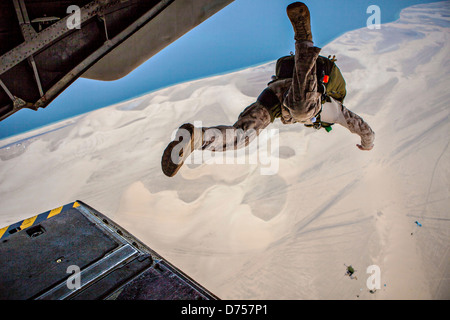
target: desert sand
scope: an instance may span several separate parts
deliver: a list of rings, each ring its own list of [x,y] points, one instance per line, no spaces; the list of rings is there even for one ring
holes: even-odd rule
[[[278,139],[280,147],[269,155],[269,162],[276,165],[274,174],[262,174],[263,163],[221,164],[209,160],[185,165],[174,178],[164,177],[160,165],[161,155],[176,128],[186,122],[201,122],[206,126],[234,123],[242,110],[256,99],[274,73],[275,61],[232,73],[175,85],[132,100],[88,113],[48,127],[0,141],[0,181],[0,227],[7,225],[76,200],[82,200],[114,220],[168,260],[222,299],[450,299],[449,135],[450,13],[449,1],[410,7],[402,11],[399,20],[381,26],[379,30],[360,29],[348,32],[322,48],[322,55],[335,55],[347,82],[346,106],[364,118],[376,133],[375,148],[369,152],[360,151],[356,146],[360,138],[337,124],[330,133],[304,127],[299,124],[283,125],[278,119],[269,127],[271,139]],[[379,266],[380,287],[373,293],[369,291],[367,267]],[[346,265],[352,265],[356,270],[353,280],[345,275]]]

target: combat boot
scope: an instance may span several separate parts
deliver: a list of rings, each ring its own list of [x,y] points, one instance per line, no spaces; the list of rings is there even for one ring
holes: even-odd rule
[[[203,129],[194,127],[192,124],[188,123],[180,126],[173,141],[169,143],[164,152],[161,161],[162,172],[169,177],[173,177],[180,169],[189,155],[196,149],[201,148],[203,139]]]
[[[287,14],[293,26],[295,34],[295,41],[308,41],[313,42],[312,37],[310,18],[310,13],[308,7],[304,3],[298,2],[290,4],[287,8]]]

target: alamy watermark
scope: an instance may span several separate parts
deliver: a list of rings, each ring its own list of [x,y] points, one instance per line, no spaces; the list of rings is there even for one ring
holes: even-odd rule
[[[66,273],[71,274],[73,274],[66,280],[66,285],[69,290],[77,290],[81,288],[81,272],[80,268],[76,265],[72,265],[67,268],[67,269]]]
[[[381,289],[381,270],[379,266],[375,265],[371,265],[366,269],[366,273],[370,275],[366,282],[366,285],[369,290],[377,290]]]
[[[256,130],[250,129],[245,131],[237,128],[231,128],[223,129],[219,127],[205,128],[200,142],[196,142],[195,139],[202,127],[202,121],[197,121],[193,124],[197,129],[194,133],[194,145],[198,146],[189,157],[179,157],[184,152],[190,153],[188,149],[192,144],[179,144],[173,148],[171,155],[172,162],[177,164],[184,160],[184,164],[219,164],[224,165],[231,164],[235,165],[244,164],[255,164],[260,166],[260,171],[262,175],[274,175],[278,173],[279,165],[279,129],[264,129],[258,132]],[[172,135],[172,140],[177,140],[181,137],[183,141],[191,141],[191,135],[189,131],[185,129],[176,129]]]
[[[72,5],[67,8],[66,13],[70,15],[67,20],[66,24],[68,29],[81,29],[81,8],[76,5]]]
[[[367,14],[371,14],[371,15],[367,20],[367,28],[372,30],[377,29],[381,29],[381,10],[379,6],[375,5],[371,5],[367,8],[366,12]]]

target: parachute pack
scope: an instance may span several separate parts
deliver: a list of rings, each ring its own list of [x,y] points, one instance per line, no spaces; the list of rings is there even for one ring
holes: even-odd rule
[[[316,63],[316,73],[319,84],[318,91],[326,96],[330,96],[343,103],[346,93],[346,84],[341,72],[335,63],[335,56],[330,57],[318,56]],[[276,65],[276,73],[273,81],[284,79],[292,78],[295,65],[295,57],[293,54],[285,56],[278,59]],[[326,100],[322,99],[323,104]]]
[[[346,84],[341,72],[335,63],[337,61],[335,57],[328,57],[318,56],[316,63],[316,72],[318,83],[318,90],[322,95],[322,104],[326,102],[331,102],[330,96],[331,97],[343,103],[346,93]],[[275,73],[268,85],[276,81],[293,78],[295,63],[295,57],[292,52],[290,55],[281,57],[277,60]],[[275,118],[281,117],[281,106],[278,97],[267,87],[260,95],[257,100],[268,109],[271,116],[271,121],[273,122]],[[332,123],[321,122],[320,111],[316,118],[315,122],[311,124],[305,124],[305,126],[317,129],[323,128],[329,133],[332,129]]]

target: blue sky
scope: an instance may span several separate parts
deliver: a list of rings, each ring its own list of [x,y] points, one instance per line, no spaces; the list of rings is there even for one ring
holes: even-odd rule
[[[133,98],[167,86],[187,81],[230,72],[274,60],[294,50],[293,30],[285,11],[286,7],[293,0],[236,0],[227,7],[161,51],[124,78],[111,82],[95,81],[81,78],[76,81],[50,104],[47,108],[36,111],[25,109],[0,122],[0,139],[18,134],[87,112]],[[325,45],[345,32],[364,27],[368,18],[367,8],[371,5],[378,5],[381,10],[381,23],[391,22],[399,18],[400,10],[415,4],[434,2],[436,0],[310,0],[305,2],[310,9],[315,44],[320,47]]]

